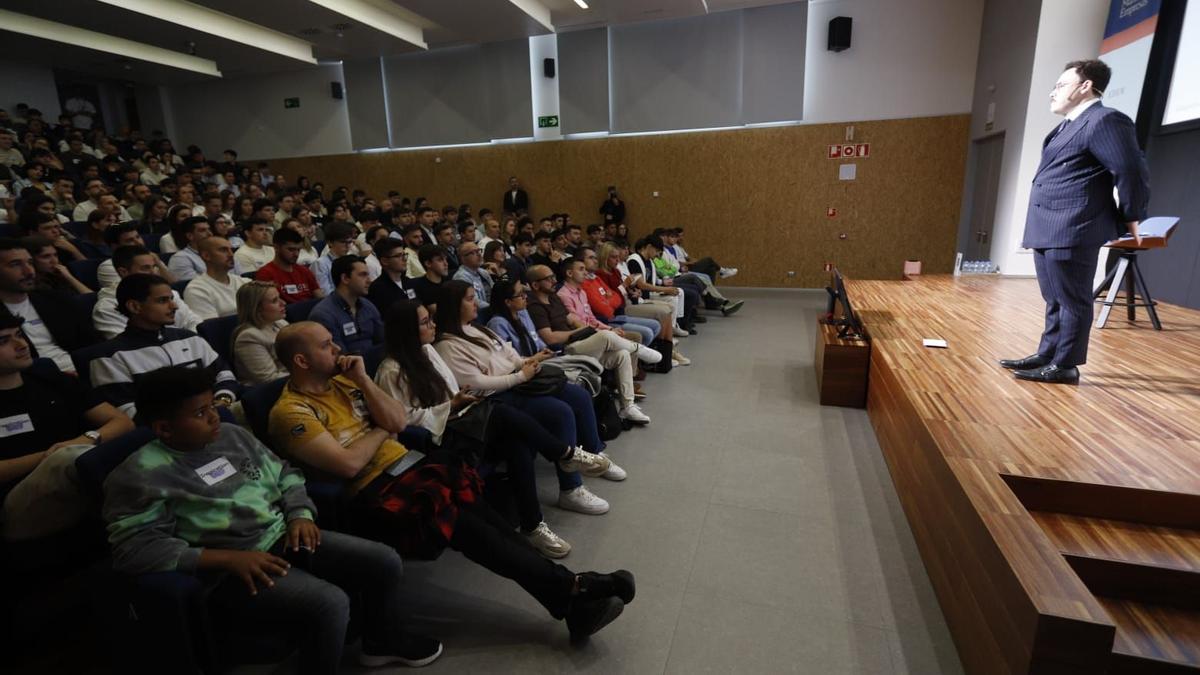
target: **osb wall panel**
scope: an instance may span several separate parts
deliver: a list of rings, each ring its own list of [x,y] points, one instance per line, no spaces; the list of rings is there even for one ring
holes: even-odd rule
[[[845,124],[807,125],[720,131],[329,156],[274,160],[271,167],[291,179],[301,175],[335,186],[361,187],[378,199],[393,189],[408,197],[425,196],[436,206],[464,203],[499,210],[508,175],[518,175],[529,193],[535,216],[566,210],[583,226],[595,221],[608,184],[618,185],[627,204],[629,226],[635,235],[660,226],[685,226],[687,248],[694,256],[712,255],[722,264],[742,270],[728,285],[779,287],[817,287],[825,284],[824,262],[832,262],[852,278],[898,279],[905,259],[921,259],[927,273],[948,272],[952,268],[966,154],[968,115],[854,123],[854,143],[870,143],[870,157],[857,159],[857,180],[838,180],[839,160],[826,159],[827,146],[845,140]]]

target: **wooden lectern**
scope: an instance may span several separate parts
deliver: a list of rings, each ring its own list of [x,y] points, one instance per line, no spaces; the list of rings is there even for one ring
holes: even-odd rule
[[[1125,236],[1107,243],[1103,246],[1112,250],[1118,255],[1117,264],[1094,291],[1094,297],[1098,299],[1108,289],[1095,323],[1096,328],[1104,328],[1113,305],[1126,306],[1128,320],[1135,320],[1135,307],[1145,307],[1155,330],[1162,330],[1155,308],[1156,303],[1152,298],[1138,265],[1137,254],[1143,251],[1159,248],[1165,248],[1179,221],[1178,217],[1154,217],[1141,222],[1138,229],[1141,236],[1141,245],[1136,244],[1131,236]],[[1124,302],[1118,301],[1118,294],[1123,284],[1125,288]],[[1140,293],[1141,302],[1137,301]]]

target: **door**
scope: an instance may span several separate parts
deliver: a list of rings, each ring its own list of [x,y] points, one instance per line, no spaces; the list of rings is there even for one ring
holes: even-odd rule
[[[975,141],[975,162],[971,201],[970,224],[965,255],[965,260],[989,260],[991,256],[991,244],[998,193],[1004,138],[1002,133]]]

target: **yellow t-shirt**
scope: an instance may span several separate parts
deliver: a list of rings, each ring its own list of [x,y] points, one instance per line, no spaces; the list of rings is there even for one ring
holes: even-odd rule
[[[305,444],[326,430],[344,447],[353,443],[374,428],[363,393],[346,377],[339,375],[332,378],[328,391],[318,395],[296,392],[288,382],[270,414],[268,432],[275,450],[295,459],[294,449]],[[349,489],[355,494],[407,453],[407,449],[395,439],[387,439],[373,457],[351,481]]]

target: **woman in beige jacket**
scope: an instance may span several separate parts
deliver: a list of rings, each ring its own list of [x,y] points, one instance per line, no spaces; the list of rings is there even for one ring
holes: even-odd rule
[[[235,373],[240,382],[248,386],[269,382],[289,374],[277,358],[275,350],[275,339],[281,329],[289,324],[284,318],[286,306],[273,283],[262,281],[252,281],[239,288],[236,296],[239,324],[232,336],[232,349]]]

